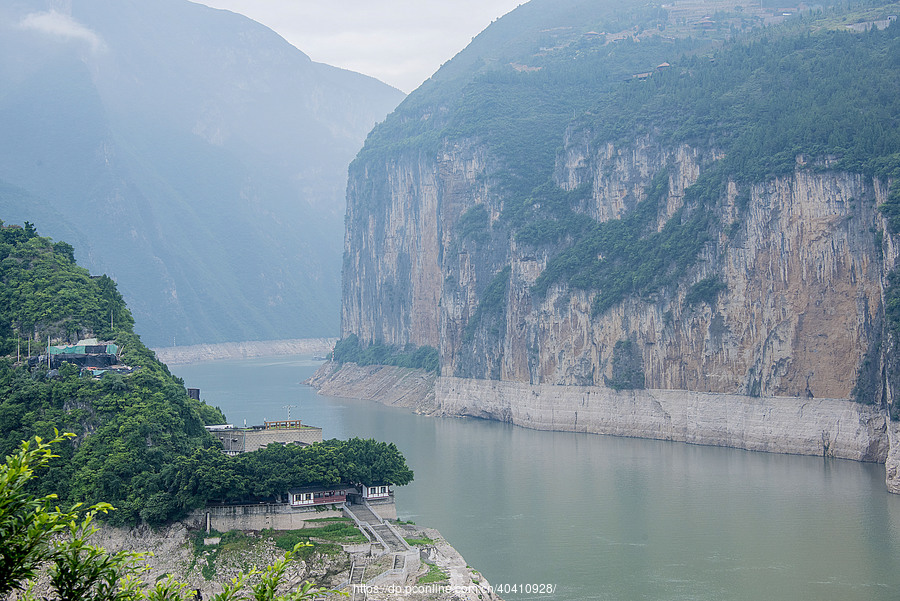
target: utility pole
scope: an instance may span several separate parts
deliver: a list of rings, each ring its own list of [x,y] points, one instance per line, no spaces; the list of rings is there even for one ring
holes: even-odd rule
[[[297,405],[284,405],[282,408],[287,410],[287,418],[289,422],[291,418],[291,409],[297,407]]]

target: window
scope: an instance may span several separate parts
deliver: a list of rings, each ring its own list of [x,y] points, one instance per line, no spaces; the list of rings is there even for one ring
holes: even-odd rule
[[[387,492],[387,488],[386,486],[382,486],[381,488],[381,492],[382,494],[386,494]]]
[[[370,489],[369,487],[369,494],[371,495],[375,495],[376,493],[376,489],[375,487],[371,487]]]

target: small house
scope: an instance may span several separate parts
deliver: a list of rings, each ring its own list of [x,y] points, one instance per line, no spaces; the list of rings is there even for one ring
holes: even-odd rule
[[[344,484],[331,487],[307,487],[288,490],[288,499],[292,507],[301,507],[345,503],[348,494],[353,494],[358,493],[357,489],[353,486]]]
[[[389,485],[362,485],[362,496],[365,500],[389,498],[393,496],[393,491]]]

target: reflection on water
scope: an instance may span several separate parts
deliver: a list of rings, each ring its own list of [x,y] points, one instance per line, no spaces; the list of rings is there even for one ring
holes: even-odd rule
[[[895,600],[900,598],[900,497],[885,493],[883,466],[820,458],[777,455],[655,441],[527,430],[496,422],[424,417],[369,402],[322,397],[299,383],[313,373],[319,362],[297,357],[177,366],[172,369],[188,386],[201,388],[203,400],[221,407],[233,424],[287,418],[286,405],[306,423],[322,427],[325,438],[369,437],[395,442],[416,474],[414,483],[396,490],[399,516],[436,528],[493,584],[555,583],[554,599],[653,600],[710,599],[745,600]],[[542,597],[506,594],[510,600]]]

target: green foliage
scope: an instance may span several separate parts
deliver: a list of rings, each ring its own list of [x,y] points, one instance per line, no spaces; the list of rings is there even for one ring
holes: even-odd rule
[[[401,347],[376,342],[364,347],[359,339],[354,333],[336,343],[332,359],[338,363],[355,363],[362,366],[371,365],[390,365],[407,368],[422,369],[440,374],[439,355],[436,348],[426,345],[417,347],[411,344]]]
[[[894,179],[889,191],[888,199],[878,208],[887,219],[889,230],[893,233],[900,233],[900,168],[893,170],[895,171],[890,174]],[[898,167],[900,167],[900,159],[897,160]]]
[[[307,528],[303,530],[303,534],[307,537],[344,543],[359,543],[366,542],[366,538],[359,530],[355,524],[343,522],[337,522],[314,528]]]
[[[572,190],[566,191],[549,181],[534,189],[531,194],[520,201],[514,199],[505,206],[502,216],[503,221],[516,230],[516,241],[521,244],[536,246],[558,244],[567,238],[579,236],[589,229],[594,220],[574,211],[577,207],[591,198],[592,182],[585,183]]]
[[[507,294],[511,273],[511,266],[507,265],[496,274],[481,296],[478,306],[469,320],[465,329],[464,340],[469,341],[473,338],[477,328],[484,320],[499,317],[505,311]]]
[[[900,382],[900,358],[895,350],[900,348],[900,269],[895,268],[887,275],[884,293],[884,308],[885,332],[890,341],[890,346],[895,352],[888,354],[886,370],[889,381],[896,387]],[[889,412],[893,420],[900,420],[900,402],[895,400],[891,403]],[[865,401],[867,397],[862,395],[867,391],[864,380],[858,391],[854,389],[860,398],[854,397],[858,400]],[[873,369],[878,369],[870,365],[866,365],[866,361],[874,362],[875,358],[868,354],[864,359],[864,366]],[[863,370],[861,369],[860,378],[862,378]]]
[[[446,573],[437,566],[432,564],[429,568],[428,572],[417,580],[417,584],[428,584],[446,581],[450,578]]]
[[[78,505],[66,512],[49,508],[53,497],[37,498],[25,491],[39,469],[44,469],[53,457],[52,445],[58,445],[75,435],[65,434],[45,443],[40,439],[22,443],[18,451],[0,465],[0,531],[3,535],[3,543],[0,547],[0,593],[5,598],[14,591],[26,591],[40,567],[48,567],[51,595],[44,601],[187,601],[193,597],[186,584],[169,577],[149,587],[139,576],[148,569],[143,564],[144,554],[127,551],[111,553],[102,547],[90,544],[89,540],[97,530],[93,523],[96,516],[113,509],[105,502],[83,510]],[[217,600],[301,601],[339,592],[319,588],[307,582],[285,593],[277,593],[287,585],[284,576],[287,564],[308,545],[297,543],[285,556],[263,570],[254,570],[241,574],[225,586],[224,592],[212,598]],[[257,576],[256,584],[248,584],[251,576]],[[242,533],[231,536],[240,539]]]
[[[894,270],[888,274],[886,281],[886,285],[884,294],[885,298],[885,318],[888,331],[894,335],[900,337],[900,271]]]
[[[345,483],[390,484],[405,485],[412,481],[413,473],[407,466],[403,456],[394,444],[365,439],[354,438],[346,441],[331,440],[305,447],[294,445],[272,445],[254,452],[228,457],[215,448],[199,448],[191,456],[178,458],[172,467],[166,492],[172,496],[176,507],[187,509],[202,506],[211,501],[238,502],[254,502],[284,495],[288,489],[298,486],[333,486]]]
[[[606,385],[616,390],[635,389],[643,389],[645,385],[645,379],[641,354],[636,344],[629,340],[620,340],[614,345],[612,361],[612,379],[606,379]]]
[[[710,305],[714,305],[719,294],[727,290],[727,286],[716,274],[699,281],[692,286],[687,293],[684,301],[686,306],[692,306],[702,303]]]
[[[0,351],[15,352],[17,340],[33,340],[33,351],[45,343],[48,336],[57,341],[75,341],[79,338],[91,335],[104,339],[115,338],[120,331],[131,331],[133,319],[116,287],[115,282],[105,275],[93,279],[88,271],[75,265],[73,248],[65,243],[53,243],[50,239],[26,234],[27,228],[0,228],[0,321],[4,337],[0,342]]]
[[[412,546],[423,546],[430,545],[434,544],[434,540],[428,537],[422,537],[420,538],[405,538],[407,543]]]
[[[473,206],[464,213],[457,224],[456,231],[458,239],[463,240],[472,240],[476,242],[484,242],[489,238],[490,230],[490,216],[487,209],[484,204],[478,204]]]
[[[647,80],[622,86],[607,97],[581,123],[590,128],[597,140],[614,141],[650,134],[666,144],[688,143],[702,147],[713,146],[724,152],[728,175],[738,182],[754,182],[793,171],[801,154],[814,164],[830,155],[832,168],[885,175],[887,170],[896,168],[900,143],[900,132],[894,120],[900,109],[900,99],[893,91],[900,87],[900,70],[896,58],[900,52],[900,28],[894,26],[861,34],[851,32],[795,30],[790,27],[770,29],[746,39],[737,39],[715,54],[713,61],[698,55],[687,56]]]
[[[77,437],[58,446],[55,457],[48,460],[39,478],[29,481],[30,492],[40,497],[54,494],[62,504],[111,502],[118,510],[104,518],[116,525],[143,523],[154,525],[164,524],[202,505],[210,498],[270,497],[284,494],[288,488],[323,483],[348,482],[341,477],[372,478],[398,485],[413,479],[396,447],[367,442],[314,445],[300,463],[292,464],[294,448],[277,447],[228,461],[203,425],[227,421],[219,410],[189,398],[184,387],[140,340],[132,330],[130,316],[112,280],[104,276],[93,278],[63,255],[54,252],[50,241],[37,236],[30,224],[23,228],[0,228],[3,249],[0,315],[17,331],[21,324],[40,329],[41,337],[59,323],[67,323],[75,333],[93,332],[111,336],[121,349],[121,361],[139,370],[130,375],[106,374],[100,380],[80,376],[74,367],[63,365],[57,377],[50,378],[45,368],[14,364],[11,358],[0,358],[0,456],[15,452],[22,441],[36,436],[52,438],[56,429],[73,431]],[[112,311],[116,328],[109,329],[108,309]],[[409,354],[424,363],[422,350]],[[92,321],[95,311],[103,315]],[[239,491],[235,497],[225,490]]]
[[[102,504],[87,512],[79,522],[74,520],[69,523],[69,538],[54,543],[53,562],[50,568],[50,584],[58,599],[66,601],[72,599],[88,601],[133,601],[142,597],[143,582],[137,576],[148,568],[141,566],[144,554],[127,551],[111,553],[102,547],[90,544],[87,540],[98,530],[92,523],[96,514],[110,510],[111,506]]]
[[[57,498],[54,494],[37,497],[27,492],[27,486],[34,477],[35,470],[45,467],[55,456],[50,445],[62,443],[68,436],[57,436],[46,443],[37,437],[33,442],[22,442],[18,451],[8,456],[5,463],[0,466],[0,532],[3,541],[0,547],[0,597],[5,597],[16,589],[22,589],[27,580],[34,578],[41,565],[52,557],[50,543],[57,534],[65,530],[73,514],[52,507]]]
[[[532,291],[543,297],[554,283],[563,283],[574,289],[597,291],[593,304],[594,314],[601,313],[621,302],[629,294],[648,296],[680,280],[711,236],[711,229],[717,223],[714,213],[708,210],[725,184],[715,170],[707,171],[695,185],[685,191],[685,205],[691,209],[682,208],[673,215],[659,232],[655,226],[661,203],[665,200],[668,189],[668,174],[664,169],[652,181],[643,200],[622,219],[597,223],[561,209],[558,220],[561,224],[576,224],[569,234],[574,241],[571,246],[553,257],[535,283]]]
[[[314,528],[305,528],[300,530],[269,532],[268,534],[279,548],[289,550],[298,543],[312,543],[307,552],[311,553],[317,550],[317,544],[309,539],[326,540],[346,544],[363,543],[368,540],[352,522],[348,523],[341,521]],[[329,547],[324,547],[322,551],[327,552]]]

